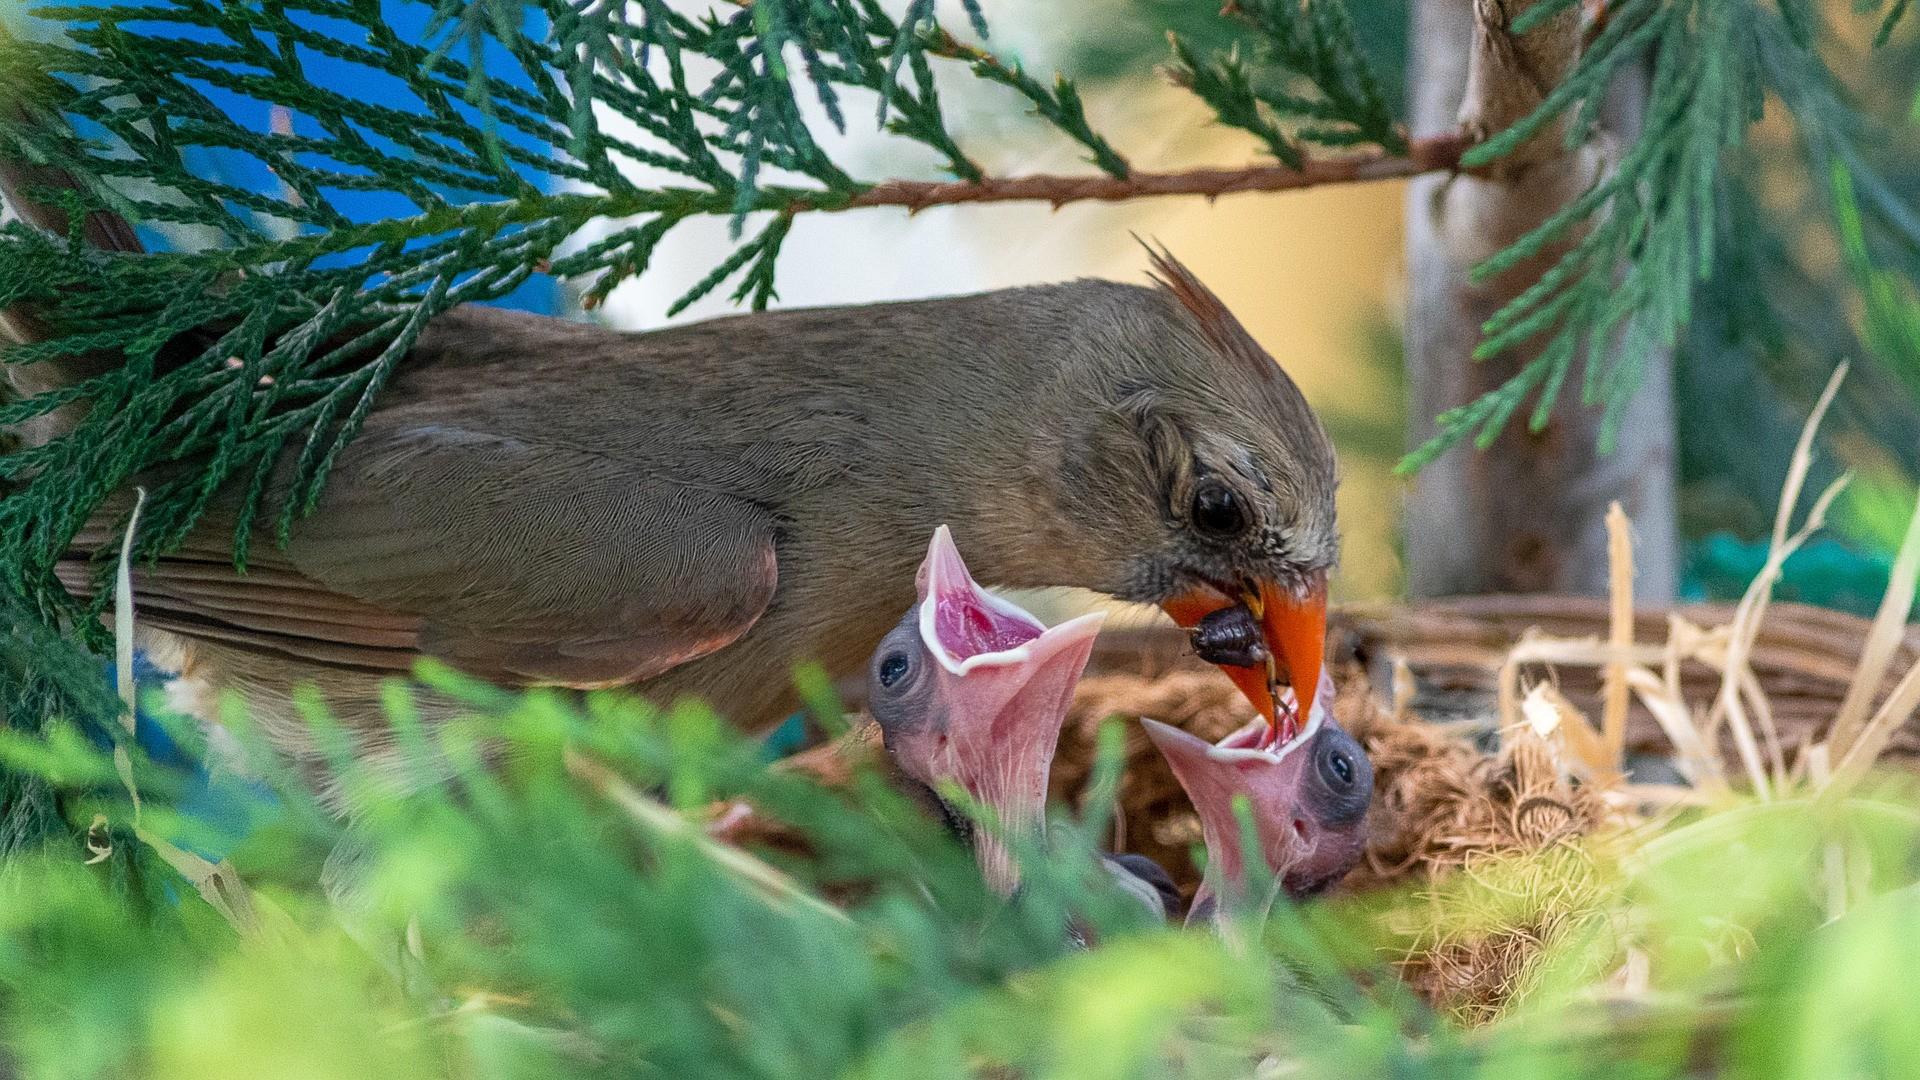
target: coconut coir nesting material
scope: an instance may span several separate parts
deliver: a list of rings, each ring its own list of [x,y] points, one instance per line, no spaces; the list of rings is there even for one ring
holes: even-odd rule
[[[1363,678],[1349,678],[1335,702],[1335,719],[1365,745],[1375,767],[1376,784],[1364,860],[1339,888],[1347,893],[1407,885],[1413,894],[1390,908],[1388,936],[1397,942],[1399,972],[1427,1001],[1467,1022],[1491,1020],[1538,976],[1535,961],[1544,949],[1594,926],[1599,875],[1580,839],[1602,826],[1608,810],[1599,793],[1570,779],[1552,742],[1531,729],[1510,733],[1499,752],[1487,753],[1464,734],[1388,713],[1377,706]],[[1238,728],[1250,717],[1243,697],[1215,672],[1174,672],[1155,678],[1110,674],[1085,680],[1062,735],[1054,776],[1054,797],[1074,802],[1089,782],[1099,728],[1110,716],[1128,719],[1117,812],[1116,848],[1143,853],[1161,863],[1189,895],[1199,879],[1190,854],[1201,839],[1199,820],[1170,770],[1132,718],[1149,716],[1214,740]]]
[[[1412,720],[1397,720],[1376,705],[1363,680],[1346,680],[1335,702],[1335,719],[1365,745],[1375,767],[1376,788],[1365,861],[1345,883],[1348,890],[1374,887],[1457,867],[1483,853],[1539,849],[1565,838],[1587,834],[1601,822],[1604,807],[1596,792],[1573,785],[1562,773],[1550,746],[1536,738],[1515,741],[1500,754],[1485,754],[1467,737]],[[1148,717],[1181,727],[1211,742],[1240,727],[1251,717],[1246,703],[1229,682],[1210,672],[1175,672],[1156,678],[1106,674],[1084,680],[1063,731],[1053,779],[1054,797],[1076,804],[1092,773],[1098,730],[1110,716],[1127,720],[1125,769],[1119,782],[1118,846],[1159,860],[1188,891],[1198,884],[1189,852],[1201,839],[1199,821],[1172,773],[1134,719]]]

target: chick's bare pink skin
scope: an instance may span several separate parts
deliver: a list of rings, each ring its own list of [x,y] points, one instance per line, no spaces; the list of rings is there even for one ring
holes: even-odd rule
[[[1355,865],[1365,845],[1364,823],[1373,788],[1372,766],[1361,746],[1330,718],[1331,682],[1324,677],[1300,736],[1288,743],[1273,745],[1266,721],[1258,720],[1212,744],[1180,729],[1143,719],[1148,734],[1168,762],[1199,815],[1208,859],[1207,871],[1189,921],[1207,918],[1214,912],[1215,900],[1226,888],[1243,889],[1247,881],[1240,820],[1235,811],[1236,799],[1246,799],[1265,866],[1290,896],[1310,896],[1337,881]]]
[[[1103,617],[1092,613],[1050,628],[1016,605],[978,586],[944,525],[935,534],[918,575],[919,601],[877,647],[869,666],[869,708],[880,727],[887,750],[902,773],[935,793],[950,782],[993,813],[999,829],[976,829],[957,819],[952,823],[971,836],[983,872],[996,889],[1009,895],[1018,883],[1013,859],[1000,838],[1041,829],[1049,774],[1061,726]]]

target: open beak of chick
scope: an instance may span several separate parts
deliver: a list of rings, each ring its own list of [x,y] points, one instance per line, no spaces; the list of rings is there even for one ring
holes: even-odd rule
[[[1326,632],[1327,586],[1325,575],[1318,575],[1295,590],[1274,582],[1251,582],[1232,590],[1205,585],[1163,602],[1163,610],[1181,627],[1201,633],[1218,627],[1241,639],[1227,657],[1208,655],[1253,705],[1266,725],[1263,744],[1285,746],[1300,736],[1300,718],[1281,707],[1280,686],[1317,687],[1322,679]],[[1235,617],[1245,622],[1245,629],[1235,633]]]
[[[1247,854],[1242,850],[1242,824],[1234,806],[1240,800],[1247,802],[1264,866],[1281,889],[1293,897],[1312,895],[1339,880],[1357,863],[1364,846],[1363,824],[1373,787],[1373,769],[1361,746],[1331,718],[1332,681],[1321,673],[1318,692],[1289,743],[1270,742],[1263,720],[1256,720],[1212,745],[1188,732],[1151,720],[1143,720],[1147,733],[1168,762],[1199,815],[1208,862],[1205,878],[1189,915],[1189,924],[1215,916],[1219,897],[1228,890],[1244,895],[1249,883]],[[1297,711],[1283,700],[1285,713]]]
[[[903,771],[937,791],[952,783],[990,813],[994,827],[973,829],[976,856],[991,886],[1009,896],[1017,885],[1017,866],[1002,839],[1042,829],[1049,773],[1060,730],[1104,615],[1084,615],[1049,629],[1022,608],[981,588],[972,578],[946,527],[937,530],[918,575],[919,603],[876,653],[872,706],[888,749]]]

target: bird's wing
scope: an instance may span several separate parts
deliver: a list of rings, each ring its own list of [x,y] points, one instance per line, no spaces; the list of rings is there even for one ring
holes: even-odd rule
[[[382,671],[404,671],[423,653],[493,681],[590,687],[642,680],[732,643],[757,620],[774,592],[777,578],[772,514],[729,492],[674,481],[588,451],[441,427],[364,435],[341,457],[313,514],[298,524],[284,552],[256,542],[247,573],[235,574],[219,527],[135,574],[136,598],[142,618],[152,625],[297,658]]]

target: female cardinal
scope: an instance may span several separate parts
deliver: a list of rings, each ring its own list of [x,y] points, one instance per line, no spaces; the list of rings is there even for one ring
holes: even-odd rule
[[[1200,640],[1272,726],[1277,685],[1317,686],[1322,659],[1327,574],[1336,557],[1334,456],[1326,432],[1291,379],[1186,267],[1156,251],[1157,288],[1088,280],[913,302],[749,314],[645,333],[467,305],[433,318],[334,462],[317,505],[282,548],[262,525],[243,574],[232,568],[234,530],[247,508],[278,505],[296,483],[303,439],[294,438],[263,494],[234,483],[177,548],[134,572],[145,649],[198,687],[239,690],[262,730],[299,759],[323,761],[292,702],[295,688],[312,682],[367,759],[393,756],[379,682],[429,655],[502,685],[630,686],[659,699],[698,695],[748,730],[766,730],[792,709],[791,668],[814,659],[836,674],[856,667],[905,605],[921,538],[942,521],[965,521],[976,573],[995,586],[1076,586],[1161,607],[1184,627],[1243,605],[1258,628],[1253,640]],[[0,163],[0,188],[24,221],[69,236],[66,210],[30,195],[75,183],[53,167]],[[7,368],[22,394],[83,385],[119,358],[97,351]],[[61,578],[76,592],[90,588],[89,556],[117,549],[116,531],[132,502],[129,485],[77,537]],[[222,328],[207,326],[158,351],[159,366],[207,365],[210,378],[250,378],[211,350]],[[126,222],[97,210],[76,231],[110,258],[143,258]],[[96,422],[83,396],[17,433],[34,446]],[[45,337],[45,312],[6,311],[0,325],[17,342]],[[346,327],[322,351],[357,341],[364,327]],[[430,723],[452,710],[425,699],[421,717]]]

